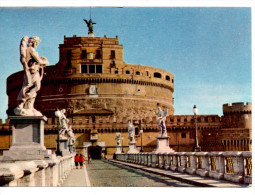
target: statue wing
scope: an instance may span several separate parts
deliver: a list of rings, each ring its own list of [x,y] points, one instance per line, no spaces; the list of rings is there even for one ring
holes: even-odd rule
[[[168,113],[168,109],[165,109],[163,112],[163,116],[166,117]]]
[[[86,19],[82,19],[87,23],[85,24],[89,24],[89,23]]]
[[[27,45],[26,45],[29,38],[26,36],[22,38],[20,45],[20,61],[24,67],[28,68],[27,66],[26,59],[26,55]]]

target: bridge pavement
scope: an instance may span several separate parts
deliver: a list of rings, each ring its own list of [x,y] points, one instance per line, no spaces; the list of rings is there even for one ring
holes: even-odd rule
[[[247,185],[238,184],[232,183],[225,181],[221,181],[209,178],[205,178],[198,176],[164,170],[162,169],[147,167],[139,165],[112,160],[110,161],[96,160],[92,160],[91,164],[87,164],[83,169],[73,169],[66,180],[62,186],[75,186],[110,187],[193,187],[197,186],[202,187],[247,187]]]

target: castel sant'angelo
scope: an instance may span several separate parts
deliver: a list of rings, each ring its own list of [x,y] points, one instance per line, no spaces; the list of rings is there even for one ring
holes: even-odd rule
[[[95,37],[94,33],[90,31],[87,37],[80,37],[75,35],[71,37],[64,36],[64,43],[59,45],[59,62],[55,65],[46,67],[40,90],[36,98],[35,108],[49,118],[45,126],[45,146],[53,151],[56,147],[56,140],[58,132],[58,120],[54,114],[57,109],[66,109],[66,113],[76,138],[76,151],[88,153],[94,158],[99,158],[103,155],[112,156],[116,150],[115,138],[117,131],[121,133],[123,149],[124,152],[128,150],[128,131],[127,127],[128,121],[132,121],[135,128],[135,139],[138,151],[142,141],[144,152],[150,152],[157,146],[156,139],[158,133],[155,112],[157,108],[168,109],[168,115],[166,121],[167,132],[170,137],[170,146],[176,151],[192,151],[195,140],[194,115],[174,115],[174,104],[173,100],[174,86],[174,75],[167,71],[154,67],[132,64],[126,64],[123,59],[123,47],[119,42],[118,37],[113,38],[103,37]],[[213,115],[197,115],[198,141],[202,151],[251,151],[252,112],[251,103],[235,103],[223,105],[223,116]],[[16,99],[21,88],[22,84],[23,70],[9,76],[7,80],[8,109],[7,114],[11,116],[16,105]],[[9,118],[5,122],[0,121],[0,151],[6,150],[11,146],[12,136]],[[142,135],[139,130],[143,130]]]

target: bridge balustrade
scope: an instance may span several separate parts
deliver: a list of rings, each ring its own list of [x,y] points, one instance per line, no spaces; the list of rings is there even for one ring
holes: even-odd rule
[[[152,167],[152,154],[151,156],[149,152],[147,155],[148,159],[147,167],[148,165],[148,167]]]
[[[159,153],[158,156],[158,167],[162,169],[164,166],[164,160],[163,153]]]
[[[205,177],[209,176],[209,172],[210,168],[209,163],[209,159],[208,152],[199,152],[195,154],[197,156],[198,166],[196,171],[196,175],[197,174],[201,176],[207,176]]]
[[[138,154],[134,154],[134,163],[137,164],[138,162]]]
[[[0,186],[18,186],[22,187],[37,186],[61,186],[66,178],[74,167],[74,155],[70,155],[63,157],[57,157],[53,159],[49,160],[44,160],[22,161],[9,162],[5,161],[1,162],[0,167]]]
[[[187,167],[187,160],[186,153],[185,152],[182,152],[177,154],[178,156],[178,162],[179,160],[178,165],[178,171],[181,172],[185,172]]]
[[[139,153],[140,159],[139,164],[142,165],[143,165],[144,161],[144,154],[143,153]]]
[[[241,183],[252,184],[252,152],[173,152],[171,153],[143,153],[135,154],[136,158],[135,163],[144,165],[150,167],[165,169],[167,171],[169,170],[198,175],[205,177],[209,177],[220,180],[226,180],[231,181],[237,183]],[[121,161],[125,161],[122,156],[131,154],[117,154],[117,160]]]
[[[170,168],[172,171],[177,171],[178,167],[178,159],[177,152],[174,152],[176,153],[172,153],[174,154],[170,156],[172,157]]]
[[[138,160],[137,164],[141,164],[141,154],[139,153],[136,155],[138,156]]]
[[[166,154],[168,153],[164,153],[165,166],[163,167],[167,170],[170,169],[171,159],[170,157],[172,157]]]
[[[144,153],[144,161],[143,165],[147,166],[148,164],[148,153]]]

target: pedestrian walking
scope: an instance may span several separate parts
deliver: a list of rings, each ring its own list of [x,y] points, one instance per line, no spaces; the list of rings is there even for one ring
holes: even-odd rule
[[[80,157],[77,153],[74,159],[75,164],[76,168],[77,169],[78,169],[79,161],[80,161]]]
[[[89,153],[88,158],[88,163],[89,165],[92,159]]]
[[[82,154],[80,154],[79,161],[81,170],[83,168],[84,160],[84,158]]]

